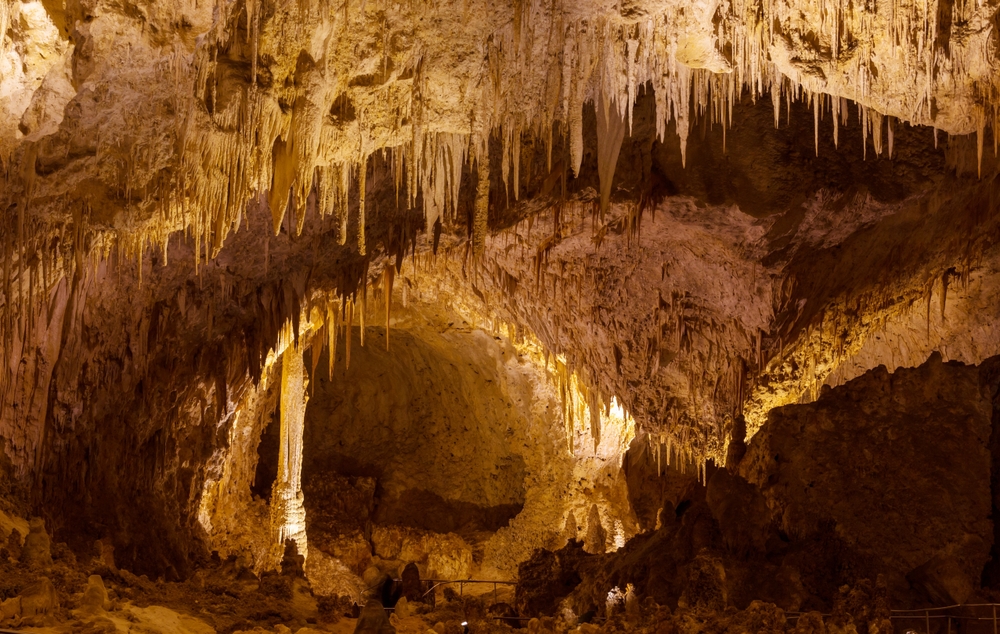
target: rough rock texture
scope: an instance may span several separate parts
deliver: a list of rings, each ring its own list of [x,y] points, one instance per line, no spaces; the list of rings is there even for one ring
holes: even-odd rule
[[[496,530],[520,511],[524,503],[526,473],[524,451],[526,422],[519,419],[521,412],[510,407],[510,401],[485,363],[473,351],[486,348],[478,338],[486,333],[474,333],[465,346],[451,346],[401,329],[391,334],[390,350],[386,350],[384,329],[370,329],[363,349],[358,338],[354,338],[350,369],[338,364],[333,378],[326,379],[326,358],[319,359],[320,375],[308,408],[303,469],[306,480],[328,473],[377,477],[378,487],[373,518],[380,524],[398,524],[442,532],[458,531],[471,523]]]
[[[262,528],[275,509],[254,483],[272,415],[281,356],[293,340],[313,374],[330,342],[352,343],[357,364],[336,378],[360,408],[327,399],[328,410],[391,437],[386,419],[354,412],[418,411],[390,422],[428,430],[432,475],[417,483],[415,464],[393,464],[393,452],[410,455],[418,434],[403,433],[392,451],[346,441],[383,480],[377,519],[413,525],[415,505],[436,510],[424,529],[498,528],[481,549],[488,570],[509,573],[537,547],[584,537],[588,551],[613,551],[637,530],[621,458],[637,431],[660,460],[708,482],[710,460],[722,465],[741,413],[752,437],[773,407],[816,398],[824,381],[840,384],[881,363],[916,365],[933,349],[971,364],[997,353],[1000,187],[996,155],[998,4],[881,0],[869,3],[624,1],[406,2],[115,0],[0,0],[0,477],[4,506],[45,517],[54,536],[84,554],[97,538],[113,547],[118,566],[167,579],[187,578],[215,552],[261,570],[280,541]],[[433,311],[468,330],[447,344],[454,366],[432,374],[459,392],[427,420],[432,381],[412,372],[423,356],[405,353],[439,345]],[[760,551],[764,529],[723,499],[706,498],[694,517],[719,523],[726,549]],[[362,364],[361,340],[390,340],[393,326],[413,336],[398,354],[411,372],[390,371],[392,352]],[[462,460],[443,460],[446,435],[474,411]],[[912,578],[953,577],[954,565],[935,559]],[[361,570],[365,558],[330,535],[327,546]],[[654,527],[661,502],[687,493],[644,501],[643,524]],[[374,393],[379,373],[401,390]],[[717,481],[715,490],[745,490],[738,481]],[[424,307],[401,320],[408,299]],[[344,544],[367,541],[363,525]]]
[[[470,578],[472,574],[473,558],[472,548],[458,535],[450,534],[439,534],[394,527],[378,527],[373,531],[372,540],[375,555],[387,560],[418,564],[422,577],[445,580]]]
[[[913,571],[922,585],[938,583],[951,586],[944,598],[965,602],[977,585],[992,544],[989,442],[993,415],[992,393],[980,389],[980,369],[958,363],[942,363],[940,356],[933,356],[917,369],[900,369],[891,374],[881,366],[839,388],[825,392],[814,404],[782,407],[771,412],[767,426],[755,436],[740,469],[750,482],[758,485],[786,535],[803,538],[831,528],[850,547],[873,562],[875,568],[890,575],[890,583],[899,584]],[[933,598],[941,600],[941,590],[933,589]]]
[[[581,581],[579,573],[580,561],[588,556],[583,549],[583,544],[574,540],[558,551],[536,551],[531,558],[520,565],[518,571],[518,584],[515,597],[515,606],[520,614],[533,617],[542,614],[553,614],[560,600],[572,591]]]

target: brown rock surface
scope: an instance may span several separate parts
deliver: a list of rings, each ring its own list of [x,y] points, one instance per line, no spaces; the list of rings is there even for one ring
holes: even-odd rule
[[[519,566],[518,575],[519,582],[516,590],[515,607],[519,614],[526,616],[552,615],[561,599],[571,592],[581,581],[579,570],[580,563],[588,557],[581,542],[571,541],[563,548],[554,552],[543,550],[536,551],[529,560]]]
[[[767,425],[753,438],[739,470],[749,481],[758,485],[786,535],[802,538],[815,534],[828,525],[851,548],[891,575],[890,583],[901,584],[908,573],[929,564],[920,574],[960,575],[960,580],[940,582],[976,587],[992,543],[989,441],[993,414],[992,402],[980,390],[979,369],[958,363],[944,363],[934,355],[918,368],[898,370],[891,374],[882,366],[822,395],[815,403],[778,408],[771,413]],[[952,562],[943,567],[930,562],[944,560]],[[960,599],[968,596],[968,591],[955,591]]]
[[[44,566],[52,563],[51,548],[51,541],[45,529],[44,519],[40,518],[31,518],[29,534],[25,536],[23,546],[21,549],[20,560],[29,565],[33,565]]]

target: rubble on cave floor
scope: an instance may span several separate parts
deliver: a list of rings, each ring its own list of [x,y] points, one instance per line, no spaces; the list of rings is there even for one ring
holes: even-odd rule
[[[88,556],[78,557],[62,543],[51,544],[41,521],[35,520],[25,538],[14,528],[0,551],[0,628],[36,632],[196,634],[247,632],[369,634],[361,608],[347,599],[315,597],[302,572],[302,559],[290,546],[279,571],[256,575],[236,559],[209,561],[184,582],[153,581],[116,567],[111,549],[98,541]],[[741,611],[727,605],[724,572],[720,562],[701,554],[693,564],[699,575],[690,574],[680,601],[675,606],[661,605],[652,597],[640,597],[630,585],[626,592],[610,593],[600,612],[577,614],[565,600],[555,607],[554,615],[522,620],[505,600],[494,604],[492,594],[460,596],[453,588],[444,588],[438,601],[407,600],[405,591],[387,622],[399,634],[463,634],[465,623],[473,634],[499,634],[522,628],[530,634],[612,634],[620,632],[663,634],[706,632],[847,632],[853,627],[858,634],[886,633],[888,613],[885,585],[866,583],[840,590],[830,615],[810,614],[789,616],[775,604],[755,601]],[[564,551],[581,550],[569,567],[603,556],[585,554],[574,541]],[[554,555],[546,551],[539,551],[536,558]]]
[[[258,577],[235,561],[209,563],[184,582],[153,581],[116,568],[108,548],[97,543],[90,559],[78,558],[61,543],[32,553],[20,540],[17,533],[0,552],[0,628],[38,632],[78,632],[86,634],[138,632],[161,634],[199,634],[244,632],[370,634],[360,608],[347,600],[315,598],[295,565]],[[386,622],[398,634],[462,634],[466,623],[471,634],[500,634],[522,628],[530,634],[612,634],[625,631],[658,634],[697,632],[797,632],[847,631],[852,625],[859,634],[885,632],[886,604],[884,586],[869,584],[843,590],[831,616],[810,613],[792,620],[776,605],[756,601],[743,610],[727,607],[718,580],[709,573],[685,595],[684,605],[673,608],[659,605],[650,597],[641,600],[631,592],[617,600],[609,600],[599,620],[588,614],[578,616],[564,606],[556,616],[521,620],[512,617],[508,603],[492,604],[492,596],[461,596],[449,588],[435,605],[401,599]],[[36,555],[51,557],[45,561],[37,560]]]

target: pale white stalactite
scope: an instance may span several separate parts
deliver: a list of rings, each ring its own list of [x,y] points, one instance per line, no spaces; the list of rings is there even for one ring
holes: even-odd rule
[[[511,137],[514,126],[509,120],[508,123],[503,127],[503,131],[501,135],[502,144],[501,149],[501,179],[505,196],[509,196],[510,189],[509,180],[511,167],[512,141]]]
[[[583,154],[583,104],[575,99],[571,100],[569,125],[571,165],[574,177],[578,176],[582,164]]]
[[[431,175],[433,185],[431,190],[433,193],[434,203],[438,216],[443,218],[446,210],[446,201],[448,189],[448,171],[446,168],[446,144],[440,142],[440,139],[435,139],[435,159],[433,165],[433,171]]]
[[[339,231],[338,236],[338,243],[342,246],[346,244],[348,228],[348,198],[347,194],[349,190],[351,179],[351,171],[350,164],[346,162],[340,165],[340,174],[339,187],[336,193],[336,211]]]
[[[832,108],[832,115],[834,134],[833,136],[835,147],[839,147],[839,139],[840,111],[840,99],[835,97],[831,100]]]
[[[306,518],[303,494],[301,488],[301,476],[304,422],[306,405],[308,399],[306,371],[302,352],[290,341],[282,355],[282,364],[280,406],[280,442],[278,472],[271,496],[271,522],[276,561],[280,561],[286,540],[295,541],[299,554],[307,556]]]
[[[815,153],[818,158],[819,155],[819,129],[820,111],[822,100],[822,94],[817,94],[812,97],[813,101],[814,121],[814,133]]]
[[[873,144],[877,156],[881,155],[883,147],[883,138],[882,134],[883,130],[883,116],[875,111],[872,111],[869,119],[871,123],[873,140]]]

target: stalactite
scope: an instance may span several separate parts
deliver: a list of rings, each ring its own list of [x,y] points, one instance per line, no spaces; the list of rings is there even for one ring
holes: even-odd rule
[[[366,255],[367,250],[366,245],[365,231],[366,215],[365,205],[366,189],[367,162],[367,156],[362,158],[359,168],[358,182],[359,194],[358,220],[357,233],[357,247],[360,255]]]
[[[946,316],[946,306],[948,289],[949,271],[945,271],[942,275],[942,287],[940,299],[940,308],[942,323],[944,323]]]
[[[600,213],[602,221],[607,212],[613,179],[626,128],[626,123],[615,104],[610,104],[605,101],[603,93],[599,93],[597,108],[598,169],[600,184]]]
[[[833,129],[833,138],[835,146],[839,148],[839,130],[841,117],[840,110],[841,102],[839,98],[835,97],[831,99]]]
[[[894,149],[894,128],[893,123],[894,117],[888,116],[887,119],[888,150],[888,156],[890,159],[893,157]]]
[[[812,97],[813,104],[814,124],[814,133],[815,155],[819,157],[819,131],[820,111],[822,100],[822,94],[814,94]]]
[[[490,170],[488,156],[483,155],[477,162],[478,178],[474,211],[473,226],[473,253],[478,258],[482,256],[485,250],[485,242],[488,229],[487,225],[489,205],[490,183]]]
[[[339,307],[335,307],[331,301],[327,301],[327,314],[326,319],[328,343],[328,377],[332,382],[336,356],[336,352],[339,324],[339,316],[340,312]]]
[[[367,301],[367,281],[366,279],[362,287],[362,295],[361,300],[357,304],[359,319],[359,341],[361,346],[364,347],[366,330],[365,325],[365,316]]]
[[[345,369],[349,369],[351,353],[352,331],[352,325],[354,309],[354,303],[353,298],[348,298],[345,302],[346,321],[345,326]]]
[[[384,269],[383,278],[383,284],[385,303],[386,331],[386,350],[389,351],[389,340],[392,300],[392,295],[395,270],[391,263],[388,263]]]

